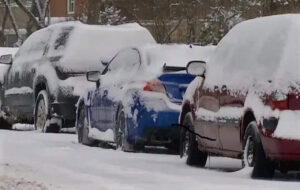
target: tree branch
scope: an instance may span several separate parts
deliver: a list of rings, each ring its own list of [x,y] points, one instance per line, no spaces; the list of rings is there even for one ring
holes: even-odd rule
[[[12,25],[18,39],[19,40],[21,40],[21,38],[19,34],[18,27],[16,23],[16,21],[14,15],[13,15],[9,4],[7,0],[2,0],[2,2],[3,2],[5,6],[7,11],[12,23]]]
[[[40,29],[44,27],[36,18],[33,14],[33,13],[28,10],[23,3],[20,2],[20,0],[15,0],[15,2],[21,9],[22,10],[24,11],[33,22],[37,29]]]

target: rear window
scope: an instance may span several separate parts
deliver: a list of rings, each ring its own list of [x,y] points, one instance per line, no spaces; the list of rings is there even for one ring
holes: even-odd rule
[[[74,27],[72,26],[68,27],[63,27],[60,32],[57,36],[57,37],[54,43],[54,50],[60,51],[61,50],[65,49],[65,48],[70,37],[71,32],[74,30]]]

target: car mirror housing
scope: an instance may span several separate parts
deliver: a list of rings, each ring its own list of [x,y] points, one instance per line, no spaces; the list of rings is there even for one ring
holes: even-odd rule
[[[206,69],[206,62],[202,61],[192,61],[190,62],[189,62],[186,69],[188,74],[198,76],[200,76],[204,77],[204,76]]]
[[[6,54],[8,55],[2,55],[0,58],[0,64],[2,64],[11,65],[13,60],[12,55],[10,54]]]
[[[87,80],[91,82],[100,82],[101,77],[101,73],[98,71],[88,71],[86,77],[87,75]]]

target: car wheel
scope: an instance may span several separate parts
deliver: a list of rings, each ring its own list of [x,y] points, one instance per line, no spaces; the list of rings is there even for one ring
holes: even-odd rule
[[[203,167],[205,166],[207,159],[207,153],[199,150],[195,135],[191,133],[186,129],[182,127],[181,129],[180,136],[181,137],[180,144],[180,153],[181,157],[187,157],[186,160],[187,165],[189,165]],[[184,118],[183,125],[187,127],[192,131],[194,131],[193,123],[191,113],[187,113]]]
[[[42,132],[46,132],[46,127],[48,118],[49,110],[49,102],[48,95],[46,91],[47,90],[43,90],[39,92],[37,98],[36,98],[34,119],[35,129],[40,131]]]
[[[133,152],[136,150],[134,144],[129,142],[128,141],[128,131],[126,123],[125,115],[124,111],[120,111],[118,115],[117,124],[115,130],[115,139],[116,147],[117,149],[121,148],[122,151],[127,152]]]
[[[98,141],[90,139],[88,136],[89,132],[89,128],[88,127],[86,115],[84,107],[84,105],[81,105],[78,112],[79,114],[77,124],[76,129],[77,127],[78,142],[84,145],[90,146],[94,146],[98,143],[96,142]]]
[[[49,111],[50,106],[49,102],[49,98],[48,94],[46,90],[43,90],[39,92],[37,97],[36,99],[34,117],[34,121],[35,129],[40,131],[43,132],[49,132],[58,133],[60,130],[60,126],[56,124],[50,124]]]
[[[274,165],[266,156],[259,136],[258,131],[257,123],[254,121],[249,123],[245,132],[244,143],[243,148],[244,152],[243,157],[243,166],[252,168],[252,178],[272,178],[274,174],[274,169],[275,169]]]

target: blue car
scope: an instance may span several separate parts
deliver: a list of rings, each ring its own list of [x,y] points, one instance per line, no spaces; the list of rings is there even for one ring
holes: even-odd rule
[[[118,53],[108,64],[102,73],[98,71],[91,71],[87,73],[87,80],[95,83],[96,88],[89,91],[86,95],[79,100],[77,108],[77,120],[76,125],[79,143],[87,145],[92,145],[100,141],[111,142],[124,151],[134,151],[147,145],[156,146],[165,146],[174,150],[178,150],[179,138],[179,128],[171,125],[178,123],[179,115],[181,108],[182,99],[188,85],[195,77],[186,73],[186,67],[189,62],[199,60],[207,60],[209,54],[213,51],[213,47],[206,48],[202,47],[182,45],[153,45],[139,48],[128,48]]]

